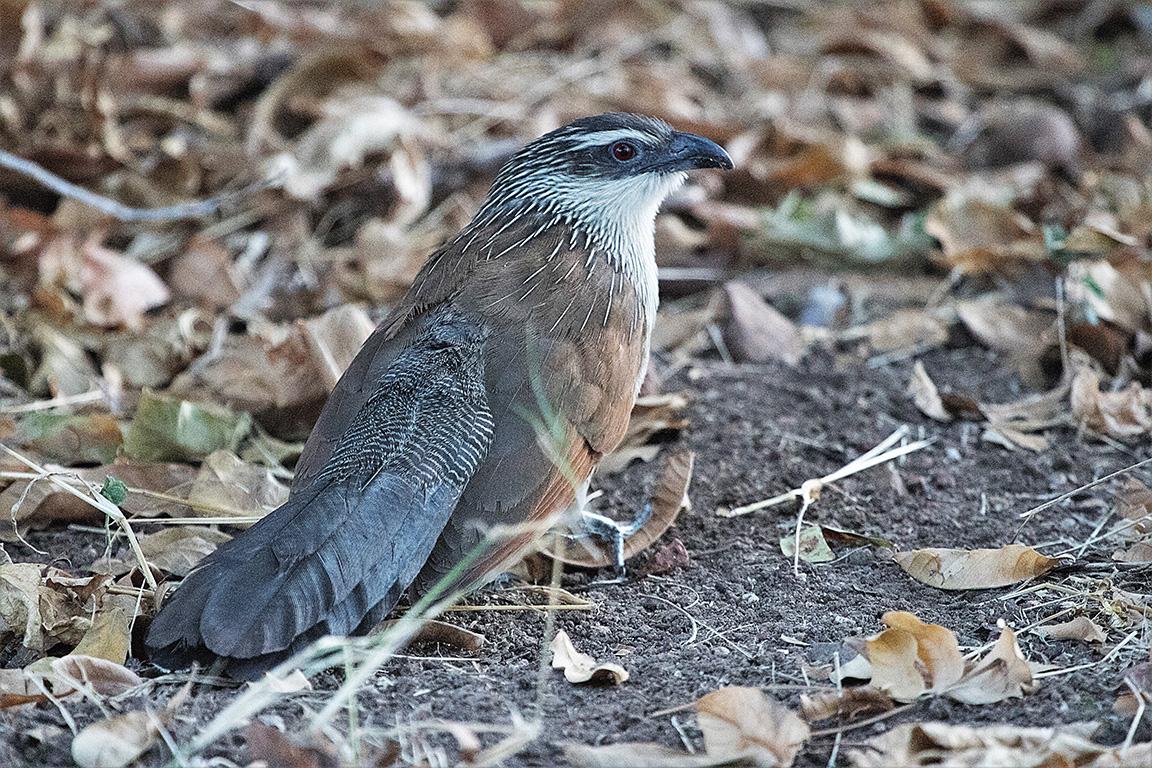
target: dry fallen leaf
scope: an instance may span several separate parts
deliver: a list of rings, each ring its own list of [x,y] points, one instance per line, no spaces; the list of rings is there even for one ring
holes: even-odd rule
[[[1072,381],[1071,398],[1072,411],[1076,418],[1089,429],[1107,436],[1123,440],[1144,437],[1152,432],[1152,390],[1141,387],[1139,383],[1132,382],[1123,390],[1116,392],[1108,392],[1100,390],[1100,376],[1085,366],[1078,371]]]
[[[952,421],[952,416],[945,407],[937,387],[928,374],[922,362],[917,361],[914,366],[912,376],[909,382],[907,390],[916,405],[922,413],[937,421],[948,422]]]
[[[810,734],[809,726],[791,710],[766,695],[759,688],[739,687],[726,687],[705,695],[696,702],[699,726],[704,739],[705,749],[709,756],[746,759],[759,766],[790,766]]]
[[[96,721],[79,732],[72,741],[71,754],[79,768],[123,768],[133,763],[157,742],[159,734],[156,717],[144,711],[134,711]]]
[[[872,686],[901,702],[911,701],[928,692],[940,692],[961,678],[964,665],[955,637],[951,631],[939,625],[924,623],[912,614],[904,612],[888,612],[882,618],[889,628],[865,641],[862,654],[869,664],[868,671],[858,671],[855,665],[842,667],[841,675],[870,676]]]
[[[1101,627],[1091,620],[1083,616],[1078,616],[1067,622],[1043,626],[1036,628],[1036,633],[1043,637],[1058,639],[1070,639],[1096,643],[1104,643],[1107,639],[1107,635]]]
[[[485,635],[449,623],[437,620],[425,620],[408,642],[409,644],[422,643],[442,644],[465,651],[472,652],[479,651],[487,641]],[[372,634],[379,634],[400,623],[400,620],[385,620],[372,630]]]
[[[133,672],[119,663],[102,658],[77,654],[73,653],[58,659],[52,660],[49,665],[52,675],[51,681],[56,694],[61,694],[79,686],[105,696],[116,696],[144,684],[143,680]]]
[[[563,670],[566,680],[571,683],[584,683],[588,682],[621,684],[629,679],[629,673],[620,665],[609,662],[600,664],[592,657],[576,650],[566,632],[560,629],[550,646],[553,653],[551,665],[553,669]]]
[[[1006,586],[1042,575],[1050,571],[1060,563],[1059,559],[1046,557],[1027,546],[1012,544],[996,549],[983,549],[969,550],[938,548],[928,548],[894,554],[894,559],[913,578],[932,587],[949,590],[987,589]]]
[[[856,768],[915,768],[919,766],[932,766],[936,768],[968,768],[976,766],[1086,766],[1093,757],[1110,753],[1115,754],[1117,749],[1091,743],[1088,738],[1095,728],[1093,724],[1076,724],[1047,728],[1029,728],[1012,725],[972,726],[930,722],[899,725],[884,733],[869,740],[866,747],[848,751],[849,763]]]
[[[100,606],[92,620],[92,624],[71,654],[100,658],[122,665],[127,659],[131,644],[131,626],[136,614],[136,600],[130,596],[105,594]]]
[[[793,366],[801,360],[807,346],[794,323],[762,299],[758,293],[743,283],[733,281],[724,285],[723,302],[727,322],[723,329],[725,345],[735,361],[742,362],[763,363],[776,359]]]
[[[123,255],[92,242],[83,245],[83,267],[81,271],[84,316],[90,323],[103,326],[122,325],[136,330],[142,326],[144,312],[168,303],[171,295],[167,287],[149,267],[134,259]]]
[[[283,768],[335,768],[339,763],[335,751],[330,744],[313,739],[307,744],[298,743],[295,739],[278,729],[260,722],[251,722],[245,731],[249,760],[262,762],[270,767]]]
[[[950,698],[971,705],[995,703],[1011,698],[1020,698],[1034,690],[1035,686],[1030,665],[1024,657],[1017,643],[1015,632],[1006,626],[988,654],[966,673],[963,679],[944,693]]]
[[[833,718],[845,720],[852,720],[864,715],[879,713],[891,710],[895,705],[893,699],[887,694],[871,685],[843,687],[837,691],[808,694],[801,694],[801,711],[805,719],[811,723]]]

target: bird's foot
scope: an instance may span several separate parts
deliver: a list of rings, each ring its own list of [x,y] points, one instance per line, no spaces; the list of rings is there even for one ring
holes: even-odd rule
[[[618,583],[624,581],[626,576],[625,553],[625,543],[628,538],[642,529],[652,516],[652,507],[650,502],[646,502],[644,506],[630,523],[622,523],[594,512],[582,511],[584,526],[587,534],[598,537],[612,547],[615,578],[597,583]]]

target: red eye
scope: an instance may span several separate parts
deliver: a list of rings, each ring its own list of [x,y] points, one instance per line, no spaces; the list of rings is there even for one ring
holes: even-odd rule
[[[637,149],[632,143],[621,141],[612,145],[611,152],[614,158],[619,161],[624,162],[631,160],[637,155]]]

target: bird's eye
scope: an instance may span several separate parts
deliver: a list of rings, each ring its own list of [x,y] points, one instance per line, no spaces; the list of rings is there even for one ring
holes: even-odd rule
[[[637,154],[637,150],[634,144],[624,141],[615,142],[611,147],[612,156],[618,161],[625,162],[632,160]]]

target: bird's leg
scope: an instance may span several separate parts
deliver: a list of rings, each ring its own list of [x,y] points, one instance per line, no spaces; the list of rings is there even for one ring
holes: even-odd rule
[[[646,502],[644,506],[630,523],[622,523],[597,513],[582,509],[584,527],[588,533],[602,539],[613,548],[613,565],[617,573],[615,581],[622,581],[626,575],[625,556],[625,543],[628,538],[638,532],[650,520],[652,513],[652,502]]]

